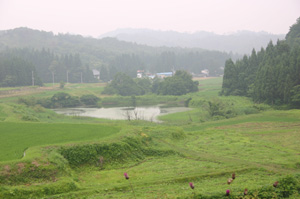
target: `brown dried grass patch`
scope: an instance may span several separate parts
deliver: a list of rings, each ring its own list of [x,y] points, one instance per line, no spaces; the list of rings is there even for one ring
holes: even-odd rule
[[[37,167],[41,165],[35,160],[31,163]]]
[[[1,173],[3,175],[10,175],[11,171],[11,169],[10,165],[4,165],[3,169]]]
[[[18,168],[18,172],[19,174],[22,173],[23,169],[24,169],[26,164],[24,163],[19,163],[17,164]]]

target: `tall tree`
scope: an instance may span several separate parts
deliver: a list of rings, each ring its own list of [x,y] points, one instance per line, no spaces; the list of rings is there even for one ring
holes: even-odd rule
[[[271,40],[269,43],[265,51],[264,49],[257,53],[254,50],[249,58],[245,56],[242,60],[238,60],[235,64],[230,59],[226,62],[223,81],[222,90],[221,94],[230,95],[235,95],[250,96],[257,102],[266,102],[272,104],[284,104],[293,103],[294,105],[297,103],[298,89],[297,85],[300,85],[300,43],[297,43],[300,35],[300,17],[292,27],[287,35],[286,40],[278,41],[275,46]]]
[[[51,71],[52,77],[52,83],[54,87],[55,79],[55,74],[57,70],[59,65],[57,60],[53,60],[51,63],[50,67],[49,65],[49,70]]]

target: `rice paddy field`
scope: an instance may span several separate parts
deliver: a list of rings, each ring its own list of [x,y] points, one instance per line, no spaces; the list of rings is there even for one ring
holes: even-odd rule
[[[218,96],[222,82],[221,78],[199,80],[199,92],[182,97],[180,100],[191,98],[189,106],[194,109],[188,112],[166,115],[159,118],[164,123],[157,123],[141,121],[113,121],[90,118],[60,116],[51,111],[36,107],[28,107],[14,103],[18,99],[14,96],[0,98],[0,198],[47,198],[51,199],[82,198],[125,198],[157,199],[165,198],[299,198],[300,185],[299,181],[300,171],[300,110],[275,110],[267,105],[253,103],[249,98]],[[85,89],[80,90],[80,85],[70,85],[66,88],[70,94],[94,93],[100,96],[102,85],[92,86],[84,85]],[[212,117],[206,105],[209,100],[226,108],[226,114],[229,107],[232,114],[223,117],[217,116]],[[54,93],[34,93],[34,97],[49,96]],[[29,115],[37,120],[24,122],[23,117]],[[226,183],[234,173],[236,177],[230,184]],[[193,182],[194,190],[188,185]],[[278,187],[272,186],[278,180]],[[129,179],[125,179],[124,172],[128,175]],[[249,194],[244,195],[245,188]],[[231,193],[226,196],[227,189]]]

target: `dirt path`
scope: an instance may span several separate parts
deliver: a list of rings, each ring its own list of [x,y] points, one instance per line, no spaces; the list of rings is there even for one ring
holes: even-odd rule
[[[193,77],[192,79],[195,81],[200,80],[204,80],[218,78],[216,77]]]
[[[7,90],[0,90],[0,98],[5,98],[10,97],[21,96],[33,94],[40,93],[46,91],[52,90],[56,90],[58,89],[57,85],[56,87],[25,87],[13,89]]]

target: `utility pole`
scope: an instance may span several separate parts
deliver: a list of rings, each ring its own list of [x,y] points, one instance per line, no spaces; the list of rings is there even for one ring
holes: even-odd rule
[[[32,70],[32,86],[34,86],[34,72]]]
[[[99,80],[101,80],[101,67],[99,70]]]
[[[52,79],[53,81],[52,82],[54,87],[54,72],[52,72]]]
[[[69,76],[68,78],[69,71],[67,69],[67,83],[69,83]]]
[[[82,71],[81,74],[81,83],[83,83],[82,75]]]

